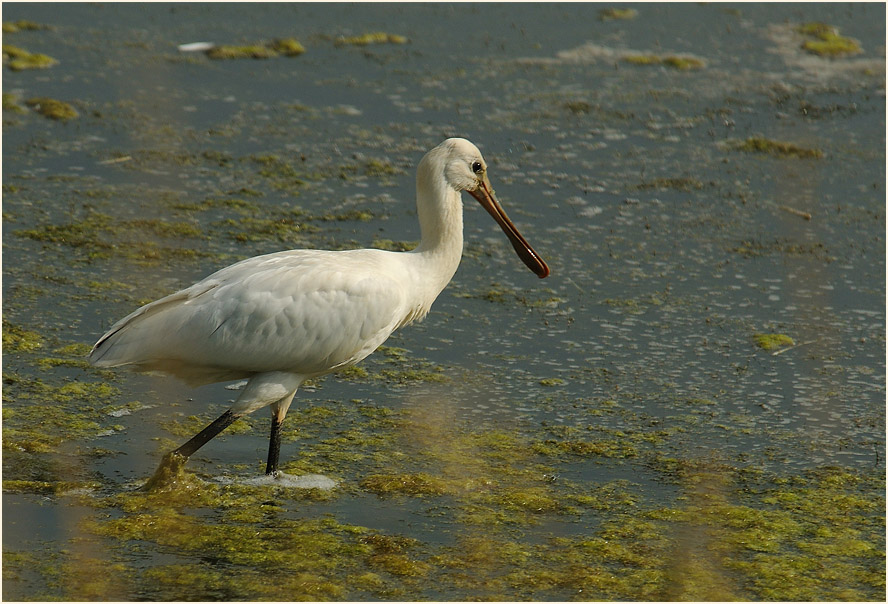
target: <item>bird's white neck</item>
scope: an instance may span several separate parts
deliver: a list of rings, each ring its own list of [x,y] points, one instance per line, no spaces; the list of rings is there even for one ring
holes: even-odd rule
[[[421,233],[420,245],[413,251],[422,265],[423,278],[434,291],[435,297],[447,285],[457,269],[462,255],[463,245],[463,214],[461,194],[446,184],[444,180],[432,178],[420,167],[417,180],[417,210]]]

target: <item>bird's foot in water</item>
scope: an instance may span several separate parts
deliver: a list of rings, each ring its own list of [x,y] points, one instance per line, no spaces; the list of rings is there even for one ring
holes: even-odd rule
[[[192,480],[186,473],[184,467],[188,458],[174,451],[164,456],[160,465],[152,476],[140,489],[146,491],[154,491],[174,488]]]

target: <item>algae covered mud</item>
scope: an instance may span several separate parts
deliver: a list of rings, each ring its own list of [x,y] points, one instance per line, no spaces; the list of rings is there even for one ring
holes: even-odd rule
[[[884,600],[885,352],[885,10],[883,5],[164,5],[3,5],[3,598],[12,600],[719,599],[790,600]],[[467,202],[465,256],[456,277],[423,323],[399,333],[360,366],[300,391],[285,425],[283,482],[261,481],[269,417],[264,412],[237,422],[196,456],[171,485],[138,491],[166,453],[222,412],[237,394],[234,383],[191,389],[162,377],[95,370],[83,362],[90,346],[112,321],[237,259],[293,247],[410,249],[419,237],[413,203],[414,168],[424,151],[449,136],[465,136],[481,145],[500,199],[554,272],[544,283],[522,269],[495,225]]]

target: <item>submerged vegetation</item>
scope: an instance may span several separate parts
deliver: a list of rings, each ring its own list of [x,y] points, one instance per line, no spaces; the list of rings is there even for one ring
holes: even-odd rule
[[[797,31],[809,39],[804,41],[802,48],[810,53],[821,56],[834,57],[855,54],[862,52],[860,46],[855,40],[839,35],[838,28],[819,22],[809,22],[798,27]]]
[[[603,21],[616,20],[628,20],[636,18],[638,16],[638,12],[634,9],[630,8],[619,8],[611,7],[598,11],[599,19]]]
[[[161,219],[146,219],[116,220],[111,215],[89,209],[77,219],[65,224],[46,224],[33,228],[16,231],[15,236],[54,245],[61,244],[82,253],[87,260],[119,255],[140,261],[153,262],[174,257],[194,257],[200,253],[192,249],[162,246],[154,238],[190,238],[201,237],[201,230],[191,223]]]
[[[2,49],[4,63],[13,71],[19,71],[33,69],[45,69],[58,64],[57,60],[47,55],[40,53],[33,53],[19,47],[9,44],[3,44]]]
[[[881,478],[829,466],[786,476],[746,470],[721,463],[659,460],[652,440],[639,438],[635,447],[550,438],[535,445],[512,433],[447,425],[440,405],[394,413],[368,405],[334,405],[321,414],[301,408],[298,431],[321,438],[314,447],[300,446],[300,460],[289,463],[289,469],[326,466],[325,457],[341,471],[349,464],[365,468],[385,459],[387,472],[349,477],[345,486],[331,491],[292,489],[208,481],[172,465],[168,476],[141,490],[84,495],[87,484],[61,480],[29,483],[8,477],[3,486],[7,493],[33,492],[52,497],[77,497],[80,504],[95,510],[80,525],[84,538],[111,544],[116,557],[134,552],[165,551],[197,560],[214,559],[217,564],[167,562],[155,565],[118,568],[126,580],[125,591],[153,599],[212,598],[241,599],[417,599],[431,580],[440,599],[468,593],[486,599],[773,599],[778,600],[865,599],[884,587],[884,553],[879,543],[884,531]],[[398,534],[340,522],[330,516],[287,512],[354,495],[381,499],[366,505],[390,506],[390,498],[450,519],[452,542],[443,545],[425,541],[418,533]],[[624,479],[591,483],[556,477],[576,455],[596,463],[613,458],[646,464],[672,476],[684,494],[672,506],[646,498],[642,487]],[[582,534],[528,542],[520,535],[543,522],[587,525]],[[84,586],[74,579],[45,584],[39,595],[80,599]],[[60,564],[84,562],[62,555],[30,567],[30,572],[49,577]],[[5,556],[7,580],[24,576],[29,557]],[[121,585],[96,587],[107,598]]]
[[[754,334],[753,339],[756,345],[763,350],[771,350],[795,345],[794,340],[789,336],[784,334],[770,333],[762,333],[758,334]]]
[[[750,137],[742,141],[735,141],[732,146],[735,150],[752,153],[760,153],[783,157],[810,159],[819,159],[824,157],[824,153],[820,149],[803,147],[791,142],[779,141],[762,137]]]
[[[795,346],[795,341],[787,335],[780,333],[757,333],[751,337],[756,345],[763,350],[773,350],[776,348],[783,348],[787,346]]]
[[[20,114],[26,113],[26,109],[18,104],[18,96],[11,93],[2,93],[2,110]]]
[[[78,113],[73,106],[65,102],[50,98],[42,97],[27,99],[24,103],[31,107],[38,113],[50,119],[61,121],[67,121],[79,117]]]
[[[40,24],[36,22],[28,20],[19,20],[12,22],[2,22],[2,31],[4,34],[21,32],[22,31],[34,31],[50,29],[52,28],[46,25]]]
[[[409,42],[407,38],[401,35],[382,32],[370,32],[364,34],[355,36],[341,37],[336,40],[336,45],[345,45],[364,46],[376,44],[405,44]]]
[[[304,46],[299,41],[294,38],[277,38],[270,44],[270,48],[279,53],[285,56],[297,56],[303,54],[306,50]]]
[[[687,192],[693,190],[699,190],[704,187],[703,183],[694,178],[686,177],[664,177],[640,183],[634,187],[639,190],[654,189],[672,189]]]
[[[229,45],[222,45],[216,46],[206,51],[207,56],[211,59],[222,60],[240,59],[244,58],[253,59],[266,59],[278,56],[278,54],[275,50],[268,46],[259,44],[253,45],[243,45],[239,46]]]
[[[296,57],[306,52],[305,48],[296,38],[277,38],[270,42],[241,45],[218,45],[204,51],[210,59],[220,60],[241,59],[267,59],[279,56]],[[356,36],[335,38],[335,46],[364,46],[380,44],[405,44],[409,42],[407,38],[400,35],[381,32],[371,32]]]
[[[682,71],[702,69],[705,65],[705,61],[696,57],[689,56],[669,55],[643,54],[627,54],[622,57],[622,61],[635,65],[662,65]]]
[[[205,50],[206,54],[210,59],[219,60],[246,59],[267,59],[283,55],[290,57],[299,56],[305,52],[305,47],[297,40],[293,38],[279,38],[267,43],[260,43],[244,45],[219,45]]]

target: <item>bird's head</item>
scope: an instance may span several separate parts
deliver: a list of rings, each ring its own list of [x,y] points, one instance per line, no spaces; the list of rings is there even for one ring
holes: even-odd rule
[[[444,141],[429,154],[439,153],[438,159],[443,163],[444,181],[456,191],[466,191],[475,198],[500,226],[509,239],[516,252],[522,260],[538,277],[543,278],[549,275],[549,267],[520,234],[497,200],[487,174],[487,165],[477,147],[468,140],[460,138],[452,138]]]

